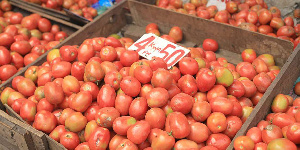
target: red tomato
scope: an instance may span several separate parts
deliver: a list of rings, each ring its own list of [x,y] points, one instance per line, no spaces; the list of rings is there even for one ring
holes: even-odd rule
[[[56,141],[59,142],[60,140],[61,135],[65,133],[66,132],[68,131],[66,130],[64,125],[58,125],[57,127],[53,129],[53,131],[49,134],[49,138],[50,137]]]
[[[113,123],[116,118],[120,117],[120,112],[119,114],[118,110],[113,107],[106,107],[99,109],[96,114],[95,119],[98,125],[102,127],[109,128],[111,128],[113,125]]]
[[[120,55],[120,62],[121,62],[123,66],[128,67],[130,66],[135,62],[139,60],[139,54],[135,51],[127,51],[129,50],[125,51]]]
[[[27,100],[23,102],[23,104],[20,109],[20,115],[23,120],[30,122],[34,120],[35,119],[36,111],[36,104],[34,102]]]
[[[71,113],[69,117],[66,118],[65,123],[65,128],[70,131],[73,132],[78,132],[84,129],[87,123],[87,120],[85,116],[83,116],[81,112],[74,112],[72,113]]]
[[[198,64],[196,60],[190,57],[185,57],[179,61],[179,68],[180,72],[184,75],[189,74],[189,75],[193,75],[197,74],[199,68]]]
[[[213,85],[214,87],[216,81],[216,77],[212,71],[206,68],[201,68],[197,74],[196,79],[197,86],[199,90],[199,91],[204,92],[208,91],[213,88]]]
[[[231,141],[229,137],[224,134],[217,133],[219,134],[211,134],[206,142],[206,145],[209,146],[213,146],[217,148],[219,150],[224,150],[229,146],[230,142]]]
[[[277,32],[277,36],[284,36],[291,37],[295,35],[295,29],[293,27],[289,26],[283,26],[279,28]]]
[[[227,127],[223,133],[228,136],[228,137],[232,139],[240,129],[241,128],[243,123],[242,122],[240,118],[236,116],[231,116],[227,117],[226,121]]]
[[[291,116],[284,113],[277,113],[276,115],[275,113],[273,120],[272,118],[272,123],[277,126],[281,128],[286,127],[284,126],[288,126],[296,122],[295,118]]]
[[[171,100],[170,104],[173,111],[182,112],[180,113],[186,114],[190,112],[192,110],[194,98],[189,95],[182,93],[178,93],[180,94],[175,95]]]
[[[263,142],[267,143],[267,144],[271,142],[271,141],[275,139],[282,138],[283,136],[281,129],[278,126],[274,125],[270,125],[266,126],[262,131],[262,138]]]
[[[97,83],[101,81],[104,78],[105,74],[104,70],[102,68],[101,64],[99,62],[95,61],[91,61],[90,63],[89,61],[85,67],[84,76],[84,81],[89,81]]]
[[[150,108],[152,109],[148,110],[145,116],[145,121],[147,121],[152,129],[154,128],[163,129],[165,124],[166,118],[165,114],[163,110],[159,108]]]
[[[57,125],[57,121],[55,116],[50,112],[45,110],[40,110],[42,111],[37,112],[36,116],[35,114],[34,123],[33,121],[34,127],[38,130],[40,130],[46,133],[51,133],[56,126]]]
[[[61,41],[67,38],[68,35],[63,31],[60,31],[56,33],[55,36],[55,41]]]
[[[102,61],[110,61],[110,62],[114,61],[117,57],[117,53],[114,47],[110,46],[106,46],[102,48],[100,52],[100,57]]]
[[[247,136],[251,138],[255,144],[256,144],[260,142],[262,142],[262,131],[257,127],[251,127],[253,128],[249,129],[246,135]]]
[[[167,70],[167,65],[165,61],[161,58],[157,57],[153,57],[149,62],[149,64],[152,70],[155,71],[159,68],[162,68]]]
[[[145,84],[150,82],[153,74],[152,70],[149,66],[145,65],[141,65],[137,66],[134,70],[134,77],[139,80],[142,84]]]
[[[300,130],[299,126],[300,128],[300,123],[295,123],[291,124],[290,126],[288,126],[286,135],[288,139],[296,144],[300,144],[299,137],[300,139]]]
[[[157,87],[159,88],[154,88],[150,90],[146,96],[148,106],[152,108],[155,107],[161,107],[167,104],[167,103],[169,99],[169,94],[167,90],[163,88]]]
[[[33,81],[27,78],[24,78],[22,79],[18,82],[17,87],[18,91],[23,95],[28,97],[34,95],[35,89],[36,91],[36,87]]]
[[[227,91],[225,87],[221,85],[215,85],[212,89],[207,92],[207,98],[209,103],[212,99],[213,99],[217,97],[227,97]]]
[[[209,103],[205,101],[198,101],[200,102],[195,102],[193,105],[193,107],[191,111],[191,113],[194,119],[197,121],[203,122],[204,121],[210,116],[211,112],[211,107]]]
[[[174,137],[170,135],[165,131],[159,129],[153,128],[155,129],[152,129],[148,137],[148,141],[151,142],[151,147],[154,149],[170,149],[174,146],[175,142],[175,141]]]
[[[121,116],[123,117],[116,118],[113,123],[113,128],[114,132],[115,132],[119,135],[127,135],[127,131],[130,127],[136,123],[136,119],[132,117],[128,116]]]
[[[13,43],[14,43],[15,40],[14,39],[12,35],[7,33],[1,33],[0,36],[0,42],[1,40],[0,45],[3,46],[9,46]]]
[[[189,95],[194,96],[197,92],[198,88],[197,87],[196,81],[194,77],[188,74],[183,76],[178,80],[178,84],[177,84],[178,86],[182,91],[183,92]]]
[[[227,88],[228,94],[232,95],[238,98],[242,97],[245,93],[245,89],[242,83],[238,80],[234,80],[232,84]]]
[[[147,100],[145,98],[141,97],[138,97],[134,99],[131,103],[129,109],[129,115],[133,117],[138,120],[144,119],[145,115],[146,114],[148,109]]]
[[[227,115],[231,113],[233,109],[233,105],[232,101],[228,100],[227,98],[221,97],[216,97],[210,100],[210,104],[212,109],[212,112],[220,112],[224,114],[225,115]]]
[[[98,94],[97,99],[98,104],[100,108],[107,107],[113,107],[115,104],[116,95],[115,91],[110,85],[106,84],[104,85],[103,85]]]
[[[243,85],[245,89],[245,92],[244,97],[250,97],[254,96],[257,91],[257,89],[254,83],[248,79],[244,79],[241,78],[237,80],[240,80]]]
[[[80,143],[80,141],[78,135],[76,133],[70,132],[66,131],[68,132],[63,133],[60,138],[60,142],[65,148],[70,149],[75,149]]]
[[[207,51],[213,51],[213,52],[217,51],[219,47],[217,42],[215,40],[211,39],[206,39],[203,41],[203,45],[202,45],[204,50]]]
[[[117,147],[117,149],[115,150],[138,150],[138,148],[134,143],[127,139],[125,139],[121,141]]]
[[[47,83],[46,83],[44,88],[45,98],[52,104],[57,104],[61,103],[64,99],[64,95],[62,87],[53,82],[49,82]]]
[[[82,62],[87,63],[91,57],[92,58],[95,54],[95,52],[92,45],[90,44],[82,44],[78,49],[78,60]]]
[[[172,83],[172,78],[173,80],[171,73],[168,71],[164,69],[160,68],[158,69],[157,70],[153,72],[153,77],[152,75],[151,84],[155,87],[161,87],[167,89],[169,89],[171,87]]]
[[[297,148],[297,147],[294,143],[287,139],[283,138],[278,138],[273,140],[268,144],[267,149],[282,150],[296,150]]]
[[[54,107],[55,106],[50,103],[44,98],[40,100],[39,101],[37,105],[37,112],[44,110],[51,112],[53,111]]]
[[[247,136],[240,136],[236,138],[234,142],[234,149],[238,150],[247,149],[254,149],[255,145],[255,144],[251,138]]]
[[[120,86],[122,90],[125,94],[133,97],[137,96],[140,92],[141,88],[141,84],[136,78],[129,76],[125,77],[124,77],[120,84]]]
[[[173,137],[177,139],[180,139],[186,137],[190,134],[191,130],[190,126],[186,117],[182,113],[178,112],[173,112],[168,115],[166,120],[165,129],[167,132],[171,132]]]
[[[210,131],[206,125],[202,123],[196,122],[191,124],[191,131],[188,137],[187,137],[188,139],[196,142],[196,143],[200,143],[205,142],[208,138],[210,134]],[[199,136],[200,135],[202,136]]]
[[[150,124],[146,121],[137,121],[135,124],[130,127],[127,131],[127,138],[131,141],[136,144],[140,144],[146,140],[149,134],[151,129]]]
[[[262,10],[259,15],[258,18],[260,24],[264,25],[270,22],[272,18],[273,17],[271,12],[268,10]]]

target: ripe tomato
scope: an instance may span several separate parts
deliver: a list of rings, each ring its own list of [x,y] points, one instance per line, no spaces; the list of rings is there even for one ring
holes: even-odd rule
[[[182,112],[180,113],[186,114],[190,112],[193,106],[193,101],[194,101],[193,97],[192,97],[189,95],[182,93],[178,93],[180,94],[175,95],[171,100],[170,104],[173,111]]]
[[[212,109],[212,112],[220,112],[224,114],[225,115],[227,115],[231,113],[233,109],[233,105],[232,101],[228,100],[227,98],[221,97],[216,97],[210,100],[210,104]]]
[[[289,26],[294,27],[294,21],[292,17],[288,16],[289,17],[284,18],[285,25]]]
[[[14,44],[14,40],[15,41],[13,36],[11,34],[5,33],[1,33],[0,36],[0,42],[1,40],[0,45],[3,46],[10,46],[13,42]]]
[[[49,138],[50,137],[56,141],[59,142],[60,140],[61,135],[65,133],[66,132],[68,131],[66,130],[64,125],[58,125],[58,126],[53,129],[53,131],[49,134]]]
[[[223,133],[228,136],[228,137],[232,139],[240,129],[241,128],[243,123],[242,122],[240,118],[236,116],[231,116],[227,117],[226,121],[227,127]]]
[[[205,101],[198,101],[200,102],[195,102],[193,105],[193,107],[191,111],[191,113],[194,119],[197,121],[203,122],[204,121],[210,116],[211,112],[211,107],[209,103]]]
[[[252,63],[255,58],[256,60],[256,52],[252,49],[246,49],[242,52],[241,56],[242,54],[242,58],[244,62],[247,62]]]
[[[297,147],[294,143],[287,139],[283,138],[278,138],[273,140],[269,143],[268,144],[267,149],[278,150],[296,150],[297,148]]]
[[[141,84],[136,78],[129,76],[127,76],[123,78],[120,84],[120,86],[122,90],[126,95],[134,97],[138,95],[140,92],[141,88]]]
[[[130,127],[127,131],[127,138],[131,141],[136,144],[140,144],[146,140],[149,134],[151,129],[150,124],[146,121],[137,121],[135,124]]]
[[[199,68],[198,64],[196,60],[190,57],[185,57],[179,61],[179,68],[180,72],[184,75],[189,74],[189,75],[193,75],[197,74],[197,73],[199,69]]]
[[[25,101],[24,101],[20,109],[20,115],[23,120],[30,122],[34,120],[35,119],[36,111],[36,104],[34,102],[27,100]],[[12,91],[11,95],[13,93]]]
[[[177,84],[178,86],[182,91],[183,92],[189,95],[194,96],[197,92],[198,88],[197,87],[196,81],[194,77],[188,74],[183,76],[178,80],[178,84]]]
[[[68,101],[69,107],[79,112],[83,112],[87,110],[87,108],[91,105],[92,101],[92,96],[90,92],[86,91],[82,91],[78,93],[77,93],[74,98],[73,98]]]
[[[66,131],[68,132],[63,133],[60,138],[60,142],[65,148],[70,149],[74,149],[80,144],[80,140],[77,134],[76,133],[70,132]]]
[[[39,101],[37,105],[37,112],[42,111],[40,110],[45,110],[51,112],[53,111],[54,107],[55,106],[50,103],[44,98],[40,100]]]
[[[129,51],[128,50],[124,51],[122,54],[121,52],[120,58],[120,62],[121,62],[123,66],[128,67],[130,66],[135,62],[139,60],[139,54],[135,51]]]
[[[128,116],[123,116],[116,118],[113,123],[113,128],[114,132],[115,132],[119,135],[127,135],[127,131],[130,127],[136,123],[136,119],[132,117]]]
[[[217,97],[227,97],[227,91],[225,87],[221,85],[215,85],[212,89],[207,92],[207,98],[209,103],[212,99],[213,99]]]
[[[261,132],[260,128],[256,127],[252,127],[251,130],[250,128],[246,134],[246,136],[247,136],[252,139],[255,144],[260,143],[258,142],[262,142],[262,130]]]
[[[175,140],[173,136],[168,134],[167,132],[159,129],[153,128],[155,129],[152,129],[148,137],[148,141],[151,142],[151,147],[154,149],[170,149],[174,146],[175,142]]]
[[[180,42],[182,39],[183,38],[182,31],[180,28],[181,27],[175,26],[171,28],[169,32],[169,36],[175,40],[175,42]]]
[[[85,67],[84,76],[84,80],[85,82],[89,81],[97,83],[96,84],[100,82],[104,77],[105,73],[100,63],[96,61],[91,61],[90,63],[89,61]]]
[[[129,150],[138,150],[138,147],[135,145],[137,144],[135,144],[128,139],[125,139],[121,141],[117,147],[117,149],[115,150],[124,150],[122,149]]]
[[[206,68],[201,68],[197,74],[196,79],[197,86],[200,92],[205,92],[211,90],[215,84],[216,80],[216,77],[212,71]]]
[[[151,80],[151,84],[155,87],[161,87],[167,89],[169,89],[171,87],[173,78],[172,77],[171,73],[168,71],[164,69],[161,68],[157,69],[157,70],[153,72],[153,75]]]
[[[144,65],[141,65],[137,66],[134,70],[134,77],[139,80],[142,84],[145,84],[150,82],[153,74],[152,69],[151,70],[150,66]]]
[[[213,51],[213,52],[217,51],[219,47],[217,42],[215,40],[211,39],[206,39],[203,41],[203,45],[202,45],[204,50],[207,51]]]
[[[68,35],[63,31],[60,31],[56,33],[55,36],[55,41],[61,41],[67,38]]]
[[[97,98],[97,102],[100,108],[107,107],[113,107],[115,104],[116,95],[115,91],[110,85],[106,84],[104,85],[103,85],[98,94]]]
[[[213,146],[217,148],[219,150],[224,150],[229,146],[230,142],[231,141],[229,137],[224,134],[219,133],[217,134],[211,134],[206,142],[206,145],[209,146]]]
[[[114,47],[110,46],[106,46],[102,48],[100,52],[100,57],[102,61],[110,61],[110,62],[114,61],[117,57],[117,52]]]
[[[148,106],[152,108],[157,107],[161,107],[167,104],[167,103],[169,99],[169,94],[167,90],[163,88],[157,87],[159,88],[154,88],[149,91],[146,96]]]
[[[272,18],[273,17],[271,12],[268,10],[262,10],[259,15],[258,18],[260,24],[264,25],[270,22]]]
[[[277,32],[277,36],[286,36],[291,37],[295,35],[295,29],[293,27],[289,26],[283,26],[279,28]]]
[[[183,114],[179,112],[173,112],[168,115],[166,120],[165,129],[167,132],[171,132],[173,137],[177,139],[180,139],[186,137],[190,134],[191,130],[190,125],[189,126],[188,121],[184,114]]]
[[[77,59],[82,62],[87,63],[91,57],[92,58],[95,54],[95,52],[92,45],[90,44],[81,44],[81,45],[78,49],[78,55]]]
[[[274,99],[272,103],[271,108],[274,113],[282,112],[286,112],[288,108],[289,104],[289,102],[286,96],[282,94],[278,94]]]
[[[244,79],[240,78],[237,80],[240,80],[243,85],[245,89],[245,92],[244,97],[250,97],[254,96],[257,91],[257,89],[255,85],[251,80],[247,79]]]
[[[145,98],[141,97],[138,97],[134,99],[131,103],[129,109],[129,115],[137,119],[138,120],[140,120],[144,118],[146,113],[148,109],[147,100]]]
[[[33,121],[34,127],[38,130],[40,130],[47,133],[51,133],[56,126],[57,125],[57,121],[55,116],[50,112],[45,110],[40,110],[42,111],[37,112],[36,116],[35,114],[34,123]]]
[[[23,95],[28,97],[34,95],[34,91],[36,90],[36,87],[33,81],[27,78],[24,78],[20,80],[17,85],[17,90]]]
[[[278,126],[278,127],[282,128],[286,126],[288,126],[296,122],[295,118],[294,117],[289,115],[285,113],[278,113],[276,114],[275,114],[273,119],[272,122],[273,124]]]
[[[159,108],[150,108],[152,109],[148,110],[145,116],[145,122],[146,120],[149,124],[152,130],[154,128],[163,129],[165,124],[166,118],[165,114],[163,110]]]
[[[5,47],[1,46],[0,49],[0,63],[1,67],[3,65],[9,64],[10,63],[12,58],[11,57],[10,53]]]
[[[238,80],[234,80],[232,84],[227,88],[228,94],[232,95],[238,98],[242,97],[245,93],[245,89],[242,83]]]
[[[188,137],[186,137],[190,140],[194,141],[199,144],[200,143],[205,142],[208,138],[210,134],[210,130],[208,128],[205,124],[199,122],[195,122],[190,125],[191,127],[191,131]],[[202,136],[199,136],[200,135]]]
[[[44,88],[45,98],[52,104],[57,104],[61,103],[64,99],[64,95],[62,87],[53,82],[49,82],[47,83],[46,83]]]
[[[271,142],[271,141],[275,139],[282,138],[283,136],[281,129],[278,126],[274,125],[270,125],[266,126],[262,131],[262,138],[263,142],[267,143],[267,144]]]
[[[234,148],[237,150],[250,149],[248,150],[253,149],[254,149],[255,145],[255,144],[251,138],[247,136],[240,136],[236,138],[234,142]]]
[[[177,141],[174,146],[174,149],[198,149],[198,146],[196,142],[190,140],[184,139]]]
[[[219,133],[225,130],[227,126],[226,122],[226,118],[225,115],[219,112],[215,112],[211,114],[210,115],[207,120],[207,125],[210,130],[211,131],[213,132],[211,133]]]
[[[78,132],[84,129],[87,123],[87,120],[85,116],[83,116],[81,112],[74,112],[72,113],[71,113],[69,117],[66,118],[65,123],[65,128],[70,131],[73,132]]]

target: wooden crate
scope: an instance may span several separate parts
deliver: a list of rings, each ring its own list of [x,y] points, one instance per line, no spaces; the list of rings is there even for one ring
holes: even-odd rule
[[[8,0],[15,3],[26,7],[31,9],[32,10],[45,14],[58,18],[64,20],[68,22],[72,22],[77,24],[81,26],[82,26],[90,22],[90,21],[82,17],[78,17],[73,15],[69,15],[66,11],[61,11],[44,7],[43,7],[40,5],[34,3],[23,1],[25,0]]]
[[[233,140],[228,148],[228,150],[233,148],[233,142],[236,137],[245,135],[250,128],[257,126],[257,124],[267,116],[271,111],[271,106],[274,98],[279,94],[284,94],[289,95],[291,90],[293,89],[293,85],[300,75],[300,46],[297,46],[297,47],[294,51],[290,56],[273,82],[265,93],[262,98],[263,101],[260,101],[256,106],[247,120],[243,125]]]
[[[111,34],[121,32],[124,36],[133,38],[135,41],[145,33],[145,28],[148,23],[157,23],[159,26],[159,30],[163,33],[168,33],[171,27],[178,26],[183,30],[184,36],[182,45],[187,46],[194,46],[201,45],[204,39],[208,38],[212,38],[218,41],[220,49],[217,53],[217,57],[224,57],[229,60],[229,62],[236,64],[241,61],[240,53],[247,48],[251,48],[256,49],[258,54],[269,53],[273,55],[278,66],[282,66],[293,51],[293,45],[291,42],[240,29],[235,27],[205,20],[200,18],[175,12],[160,8],[147,4],[131,0],[127,1],[124,1],[116,5],[111,9],[107,11],[102,15],[98,17],[91,23],[86,25],[82,28],[55,47],[55,48],[59,48],[64,45],[77,45],[82,43],[85,39],[102,36],[105,37]],[[29,67],[33,65],[39,66],[46,61],[47,52],[33,63],[27,66],[23,71],[19,72],[5,82],[0,88],[11,87],[12,80],[15,76],[24,75],[24,71]],[[44,134],[48,143],[48,148],[53,149],[62,149],[62,146],[58,143],[54,141]],[[13,112],[11,108],[7,106],[3,106],[11,116],[22,120],[19,115]],[[39,133],[39,131],[34,130],[30,125],[29,127],[28,132],[35,132]]]

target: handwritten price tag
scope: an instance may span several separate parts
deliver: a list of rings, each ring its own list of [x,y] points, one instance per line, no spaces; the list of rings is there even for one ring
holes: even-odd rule
[[[154,57],[158,57],[163,59],[167,64],[168,68],[170,68],[173,66],[187,54],[189,53],[189,50],[181,46],[175,44],[157,36],[155,34],[149,33],[150,34],[145,34],[138,40],[127,49],[130,50],[134,50],[138,52],[140,56],[144,57],[150,60]]]
[[[209,6],[214,5],[218,8],[219,12],[221,10],[225,10],[226,8],[226,3],[230,1],[231,0],[209,0],[206,6],[208,7]]]

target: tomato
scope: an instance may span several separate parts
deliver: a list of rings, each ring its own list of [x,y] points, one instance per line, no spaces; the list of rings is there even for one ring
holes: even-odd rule
[[[244,62],[247,62],[252,63],[255,58],[256,60],[256,52],[252,49],[246,49],[242,52],[241,56],[242,54],[242,58]]]
[[[93,57],[95,54],[95,52],[92,45],[90,44],[82,44],[78,49],[78,55],[77,59],[82,62],[87,63],[89,59]]]
[[[213,51],[213,52],[217,51],[219,47],[217,42],[215,40],[211,39],[206,39],[203,41],[203,45],[202,45],[204,50],[207,51]]]
[[[167,104],[167,102],[169,99],[169,94],[167,90],[163,88],[157,87],[159,88],[154,88],[150,90],[146,96],[148,106],[152,108],[155,107],[161,107]]]
[[[113,125],[114,120],[119,117],[120,117],[120,112],[119,114],[118,110],[113,107],[105,107],[100,109],[96,112],[95,119],[96,121],[99,126],[107,128],[111,128]]]
[[[153,72],[153,77],[152,75],[151,84],[155,87],[161,87],[167,89],[169,89],[171,87],[172,83],[172,78],[173,80],[171,73],[168,71],[164,69],[160,68],[158,69],[157,70]]]
[[[30,30],[36,29],[38,26],[38,22],[34,17],[30,16],[27,16],[23,18],[21,22],[21,25],[26,28]]]
[[[194,77],[188,74],[183,76],[178,80],[178,84],[177,84],[178,86],[182,91],[183,92],[192,96],[194,96],[197,92],[198,90],[196,81]]]
[[[224,114],[225,115],[227,115],[231,113],[233,109],[233,105],[232,101],[228,100],[227,98],[221,97],[216,97],[210,100],[210,104],[212,109],[212,112],[220,112]]]
[[[87,123],[87,118],[84,116],[83,116],[81,112],[74,112],[70,114],[71,115],[67,117],[65,121],[65,126],[67,130],[74,132],[78,132],[82,130],[83,130]]]
[[[36,114],[34,119],[34,123],[33,123],[35,128],[38,130],[40,130],[47,133],[51,133],[56,126],[57,125],[57,121],[55,116],[50,112],[45,110],[40,110],[42,111],[37,112],[37,114]]]
[[[129,108],[132,101],[133,101],[132,97],[129,96],[125,94],[118,94],[115,100],[115,107],[123,117],[123,115],[128,115],[129,111]]]
[[[207,92],[207,98],[209,103],[212,99],[213,99],[217,97],[227,97],[227,91],[225,87],[221,85],[215,85],[212,89]]]
[[[80,144],[80,140],[77,134],[72,132],[66,131],[68,132],[63,133],[60,138],[60,142],[65,148],[70,149],[74,149]]]
[[[285,25],[288,26],[294,27],[294,21],[292,17],[288,16],[289,17],[284,18]]]
[[[112,150],[117,148],[117,147],[122,141],[122,140],[126,139],[124,136],[116,135],[110,140],[109,145],[109,149],[113,149]]]
[[[255,144],[251,138],[247,136],[240,136],[236,138],[234,142],[234,148],[237,150],[241,150],[248,149],[246,150],[254,149],[255,145]]]
[[[198,149],[198,146],[196,142],[190,140],[184,139],[177,141],[174,146],[174,149]]]
[[[215,21],[223,23],[228,23],[230,15],[228,12],[229,11],[223,10],[219,11],[218,11],[215,16],[214,19]]]
[[[209,117],[207,119],[207,125],[211,132],[212,131],[214,133],[218,133],[223,131],[225,130],[227,126],[226,122],[226,118],[225,115],[219,112],[213,112],[215,113],[211,113]]]
[[[213,72],[206,68],[201,68],[197,74],[196,79],[197,86],[199,90],[199,91],[204,92],[208,91],[213,88],[214,85],[216,81],[216,77]]]
[[[224,150],[229,146],[230,142],[231,141],[229,137],[224,134],[223,134],[217,133],[219,134],[211,134],[206,142],[206,145],[209,146],[213,146],[220,150]]]
[[[173,112],[168,115],[166,120],[165,129],[167,132],[171,132],[174,138],[179,139],[186,137],[190,134],[191,130],[190,125],[189,125],[186,117],[182,113],[178,112]]]
[[[257,91],[257,89],[254,83],[248,79],[244,79],[240,78],[237,80],[240,80],[243,85],[245,89],[245,92],[244,97],[250,97],[254,96]]]
[[[58,123],[64,125],[65,125],[65,121],[69,116],[70,118],[71,114],[75,112],[73,109],[69,108],[65,108],[61,113],[61,115],[59,117]]]
[[[230,13],[232,14],[237,12],[238,8],[238,5],[234,2],[227,2],[226,5],[226,10]]]
[[[123,78],[120,84],[120,86],[122,90],[125,94],[133,97],[137,96],[140,92],[141,88],[141,84],[136,78],[129,76],[127,76]]]
[[[146,31],[146,32],[154,29],[158,29],[158,28],[157,24],[153,23],[151,23],[147,25],[145,29]]]
[[[120,58],[120,62],[121,62],[123,66],[128,67],[130,66],[135,62],[139,60],[139,54],[135,51],[127,51],[129,50],[125,51],[122,53],[121,52]]]
[[[86,66],[85,66],[84,79],[85,82],[89,81],[91,82],[95,82],[97,85],[104,77],[105,73],[100,63],[95,61],[90,61],[92,62],[88,62]]]
[[[280,138],[272,140],[270,143],[268,143],[267,149],[278,150],[297,150],[297,146],[294,143],[287,139],[283,138]]]
[[[242,97],[245,93],[245,89],[242,83],[240,83],[242,82],[238,80],[234,80],[232,84],[227,88],[228,94],[232,95],[238,98]]]
[[[175,26],[171,28],[169,32],[169,36],[175,40],[175,42],[179,42],[182,41],[183,36],[182,31],[180,28],[181,27]]]
[[[113,125],[113,130],[119,135],[127,135],[127,131],[130,127],[136,123],[136,119],[132,117],[128,116],[121,116],[123,117],[119,117],[114,120]]]
[[[189,74],[189,75],[193,75],[197,74],[199,68],[198,64],[196,60],[190,57],[185,57],[179,61],[179,68],[180,72],[184,75]]]
[[[49,137],[50,137],[56,141],[59,142],[60,140],[61,135],[62,135],[66,132],[68,131],[66,130],[64,125],[57,125],[59,126],[55,127],[49,135]]]
[[[218,8],[214,5],[212,5],[208,7],[207,6],[206,10],[209,11],[210,15],[210,18],[213,18],[216,14],[218,12]]]
[[[272,17],[273,17],[271,12],[268,10],[262,10],[259,15],[258,17],[259,23],[263,25],[267,24],[271,21]]]
[[[293,27],[289,26],[283,26],[279,28],[277,32],[277,36],[286,36],[291,37],[295,35],[295,29]]]
[[[217,60],[216,59],[216,54],[214,52],[210,51],[205,51],[205,59],[209,62]]]
[[[170,149],[174,146],[175,142],[175,140],[173,136],[168,134],[167,132],[159,129],[153,128],[155,129],[152,129],[148,137],[148,141],[151,143],[151,147],[154,149]]]
[[[148,110],[145,116],[145,121],[147,121],[152,129],[154,128],[163,129],[165,124],[166,118],[165,114],[163,110],[159,108],[150,108],[152,109]]]
[[[140,144],[146,140],[150,132],[151,126],[150,128],[150,124],[146,121],[137,121],[135,124],[130,127],[127,131],[127,138],[131,141],[136,144]]]
[[[299,144],[300,142],[299,140],[300,136],[300,127],[299,129],[300,123],[294,123],[290,125],[287,127],[287,130],[286,135],[287,139],[288,139],[296,144]]]
[[[118,47],[122,47],[122,46],[121,42],[117,39],[113,37],[107,37],[104,42],[105,42],[105,46],[111,46],[115,48]]]
[[[186,137],[190,140],[194,141],[199,144],[200,143],[205,142],[208,138],[210,134],[210,131],[206,125],[202,123],[196,122],[191,124],[191,131],[188,137]],[[199,136],[200,135],[202,136]]]
[[[262,142],[258,142],[260,143],[256,143],[254,149],[255,150],[267,150],[267,144]]]
[[[140,120],[144,118],[146,113],[147,113],[148,108],[147,101],[145,98],[142,97],[138,97],[134,99],[131,103],[129,109],[129,115],[135,118],[135,119]]]
[[[274,125],[270,125],[266,126],[262,131],[262,138],[263,142],[267,143],[267,144],[271,142],[271,141],[275,139],[282,138],[283,136],[281,129],[278,126]]]
[[[154,87],[150,84],[144,84],[141,89],[141,91],[139,95],[141,97],[147,98],[146,97],[148,94],[153,88]],[[169,98],[171,96],[169,92]]]
[[[11,106],[11,107],[15,112],[19,114],[20,112],[21,106],[24,104],[22,103],[28,100],[24,98],[20,98],[15,100],[14,100]]]
[[[87,109],[90,105],[92,102],[92,96],[90,92],[86,91],[80,91],[80,92],[76,94],[76,96],[68,101],[69,107],[79,112],[83,112],[87,110]]]
[[[36,111],[36,104],[34,102],[27,100],[25,101],[24,101],[20,109],[20,115],[23,120],[30,122],[34,120],[35,119]]]
[[[294,91],[296,95],[300,95],[300,82],[297,82],[294,88]],[[299,102],[299,104],[300,104],[300,103]]]
[[[230,86],[233,82],[234,77],[233,76],[230,70],[224,67],[220,67],[222,66],[218,67],[215,67],[214,70],[213,70],[216,76],[216,84],[222,85],[226,87]]]
[[[113,107],[115,104],[116,95],[115,91],[110,85],[106,84],[104,85],[103,85],[98,94],[97,99],[98,104],[100,108],[107,107]]]
[[[71,72],[71,63],[66,61],[62,61],[58,62],[54,64],[53,63],[52,70],[52,75],[56,78],[62,78],[70,74]]]
[[[123,139],[119,144],[116,149],[117,150],[138,150],[138,148],[134,143],[127,139]]]
[[[194,97],[195,101],[195,102],[206,101],[207,101],[206,93],[205,93],[200,92],[196,93]]]
[[[223,133],[228,136],[228,137],[232,139],[235,135],[240,129],[241,128],[243,123],[242,122],[240,118],[236,116],[230,116],[228,117],[227,117],[226,121],[227,127]]]
[[[50,103],[44,98],[40,100],[39,101],[37,105],[37,112],[44,110],[51,112],[53,111],[54,107],[55,106]]]
[[[64,99],[64,97],[63,88],[55,83],[53,82],[50,82],[46,83],[44,88],[45,98],[52,104],[57,104],[61,103]]]
[[[258,143],[261,142],[262,142],[262,130],[261,132],[260,128],[256,127],[253,127],[247,131],[246,136],[250,137],[256,145]]]
[[[272,111],[276,113],[281,112],[286,112],[288,108],[289,102],[286,96],[282,94],[278,94],[274,99],[271,106]]]
[[[150,82],[153,74],[152,70],[149,66],[145,65],[141,65],[137,66],[134,70],[134,77],[139,80],[142,84],[145,84]]]
[[[20,93],[25,96],[29,96],[27,97],[34,95],[34,90],[35,92],[36,87],[33,81],[27,78],[24,78],[20,80],[17,85],[17,88]]]
[[[210,12],[206,10],[199,10],[197,11],[196,12],[198,17],[205,19],[210,19]]]
[[[63,31],[60,31],[56,33],[55,36],[55,41],[61,41],[67,38],[68,35]]]
[[[100,52],[100,57],[102,61],[110,61],[110,62],[114,61],[117,57],[117,53],[114,47],[110,46],[106,46],[102,48]]]
[[[272,122],[275,125],[281,128],[286,127],[284,126],[288,126],[296,122],[295,118],[287,114],[283,113],[278,113],[276,114],[275,114],[273,119]]]
[[[60,55],[64,61],[66,61],[71,62],[75,60],[78,54],[77,49],[76,47],[72,46],[63,46],[59,49]]]

